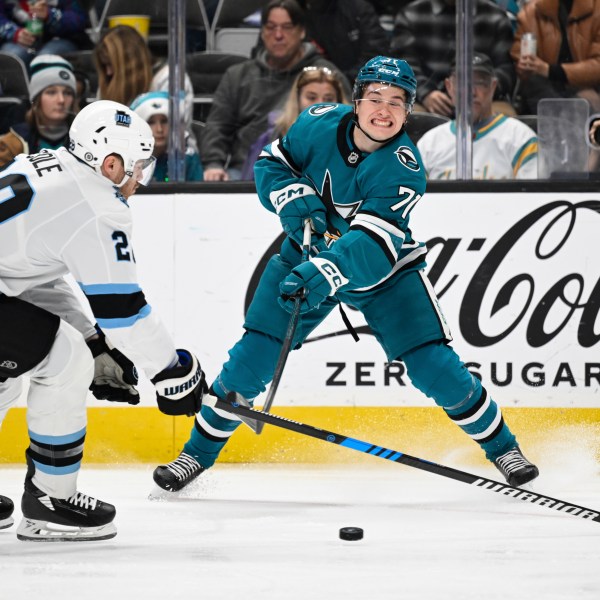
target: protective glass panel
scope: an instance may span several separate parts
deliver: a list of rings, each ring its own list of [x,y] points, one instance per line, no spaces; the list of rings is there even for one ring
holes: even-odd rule
[[[538,104],[538,175],[540,179],[549,178],[573,178],[575,173],[586,173],[588,168],[589,147],[586,142],[587,132],[586,125],[589,113],[589,104],[583,99],[543,99]]]

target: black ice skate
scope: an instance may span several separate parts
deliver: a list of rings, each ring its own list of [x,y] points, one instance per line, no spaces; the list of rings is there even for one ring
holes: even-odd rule
[[[203,472],[206,469],[200,465],[195,458],[183,452],[177,458],[166,465],[159,466],[154,470],[153,477],[156,484],[163,489],[171,492],[180,490],[186,486]]]
[[[14,519],[12,518],[12,514],[14,510],[14,505],[12,501],[8,498],[4,496],[0,495],[0,529],[4,529],[10,527],[14,523]]]
[[[523,455],[518,446],[517,446],[496,459],[494,463],[510,485],[519,487],[524,485],[535,479],[539,474],[538,468],[527,460]]]
[[[79,492],[67,499],[52,498],[37,488],[29,478],[27,478],[21,504],[23,518],[17,530],[17,538],[24,541],[86,541],[103,540],[113,538],[117,533],[113,520],[117,511],[113,505],[91,497]]]

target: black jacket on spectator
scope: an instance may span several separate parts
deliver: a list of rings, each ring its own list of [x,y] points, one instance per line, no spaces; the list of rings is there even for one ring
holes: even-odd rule
[[[456,48],[456,18],[455,5],[442,0],[415,0],[399,11],[396,16],[391,46],[391,55],[406,60],[414,70],[418,82],[417,93],[417,101],[421,102],[431,92],[438,89],[443,90],[443,80],[449,75]],[[510,51],[513,41],[513,33],[511,24],[505,12],[492,0],[474,0],[476,11],[473,20],[474,43],[473,50],[487,54],[493,62],[498,84],[496,97],[502,98],[511,97],[515,82],[515,73]]]
[[[267,128],[269,111],[282,107],[297,75],[307,66],[320,66],[336,70],[335,66],[320,55],[312,44],[304,42],[304,57],[289,70],[277,71],[268,66],[265,48],[260,48],[256,57],[230,67],[225,72],[215,92],[213,101],[201,139],[201,159],[205,169],[225,166],[230,156],[229,167],[241,169],[247,157],[250,146]],[[347,94],[350,94],[350,85],[346,82]]]
[[[305,0],[300,3],[305,7],[307,38],[313,41],[322,52],[324,56],[336,65],[346,76],[351,83],[355,78],[360,67],[371,58],[378,55],[387,55],[389,50],[389,41],[388,36],[380,24],[378,16],[372,4],[366,0]]]

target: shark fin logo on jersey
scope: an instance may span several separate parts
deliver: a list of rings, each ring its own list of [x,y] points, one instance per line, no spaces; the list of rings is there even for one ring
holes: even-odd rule
[[[395,152],[396,155],[401,164],[411,170],[416,171],[420,171],[420,166],[414,153],[410,148],[405,146],[400,146]]]
[[[323,104],[321,105],[316,105],[311,107],[308,111],[310,115],[315,116],[320,116],[338,107],[336,104]]]
[[[117,110],[115,115],[115,119],[116,125],[122,126],[125,127],[129,127],[131,124],[131,115],[129,115],[123,111],[119,110]]]

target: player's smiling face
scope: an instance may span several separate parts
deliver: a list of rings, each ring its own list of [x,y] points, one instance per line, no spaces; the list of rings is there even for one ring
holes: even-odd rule
[[[364,90],[362,98],[356,101],[356,114],[360,128],[375,140],[380,140],[384,142],[398,133],[406,121],[408,114],[406,99],[406,91],[395,86],[375,82],[368,84]],[[359,129],[359,138],[361,133]]]

